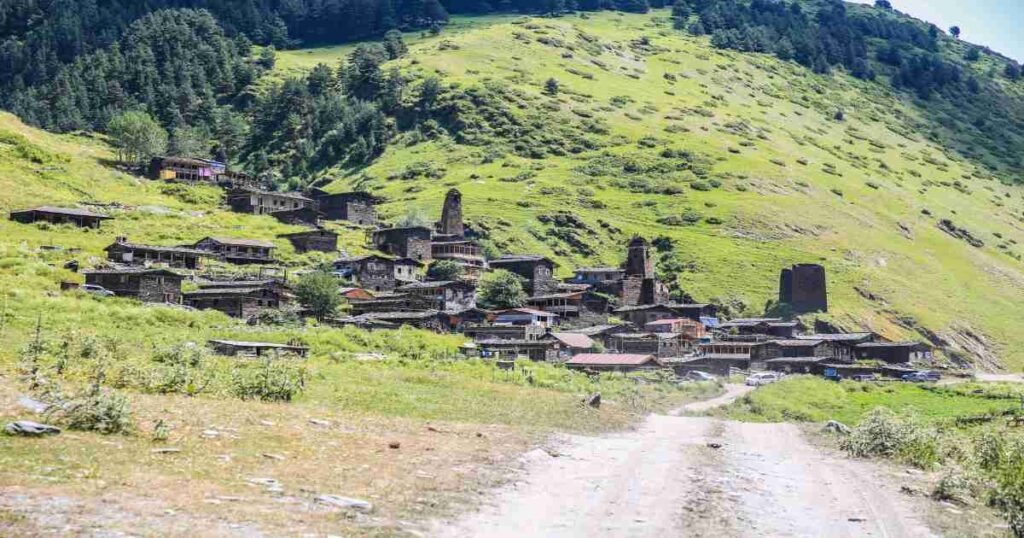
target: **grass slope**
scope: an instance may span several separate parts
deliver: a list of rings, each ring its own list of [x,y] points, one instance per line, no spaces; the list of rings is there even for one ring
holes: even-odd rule
[[[821,76],[771,57],[715,50],[708,41],[671,30],[666,10],[643,15],[604,13],[548,19],[496,20],[437,37],[417,39],[397,66],[410,73],[437,75],[460,92],[495,84],[505,89],[507,113],[534,126],[528,141],[494,139],[479,145],[461,144],[446,136],[430,140],[407,133],[368,169],[332,171],[344,175],[331,187],[339,191],[360,183],[389,198],[383,215],[395,218],[414,208],[437,216],[445,190],[457,185],[463,192],[466,217],[505,252],[539,252],[555,256],[566,276],[576,264],[619,264],[630,234],[671,237],[677,247],[665,257],[682,290],[702,301],[717,300],[755,314],[775,295],[778,269],[795,262],[822,262],[828,270],[833,323],[849,328],[870,328],[892,338],[916,338],[933,333],[960,357],[988,366],[1024,367],[1024,336],[1016,327],[1024,312],[1024,249],[1024,189],[1003,184],[984,168],[931,141],[934,117],[919,103],[884,86],[838,74]],[[280,64],[301,70],[307,57],[336,65],[345,48],[280,52]],[[598,150],[553,151],[565,129],[597,143]],[[984,242],[980,249],[939,229],[939,219],[948,219]],[[568,234],[554,229],[551,216],[567,213],[579,222]],[[547,96],[542,88],[549,77],[560,81],[559,95]]]

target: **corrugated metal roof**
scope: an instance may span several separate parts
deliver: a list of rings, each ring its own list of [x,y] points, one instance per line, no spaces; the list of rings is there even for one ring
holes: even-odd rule
[[[570,347],[582,349],[589,349],[594,347],[595,343],[590,337],[584,334],[561,332],[554,332],[550,334],[564,344]]]
[[[653,362],[659,364],[655,356],[648,354],[621,354],[599,353],[593,353],[591,354],[580,354],[567,361],[567,364],[574,365],[613,366],[639,366]]]

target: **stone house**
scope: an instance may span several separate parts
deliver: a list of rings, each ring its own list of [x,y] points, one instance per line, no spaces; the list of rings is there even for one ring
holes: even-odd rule
[[[492,340],[482,340],[475,342],[481,358],[503,361],[511,361],[523,356],[533,361],[542,362],[555,361],[559,359],[561,343],[550,335],[534,340],[510,340],[506,339]]]
[[[798,335],[794,336],[795,339],[804,340],[817,340],[826,342],[831,345],[831,355],[839,362],[853,362],[856,358],[856,346],[860,344],[874,342],[879,338],[876,334],[869,332],[861,332],[857,333],[845,333],[833,334],[821,333],[805,335]]]
[[[488,262],[490,269],[502,269],[517,275],[523,279],[525,291],[531,296],[540,296],[555,293],[558,289],[558,283],[554,278],[555,263],[547,257],[532,255],[512,255],[503,257]]]
[[[466,337],[475,340],[537,340],[543,337],[547,334],[547,329],[539,325],[477,324],[470,324],[465,327],[463,332]]]
[[[463,281],[429,281],[427,282],[415,282],[401,286],[395,291],[409,296],[411,304],[417,309],[426,310],[430,309],[442,311],[460,311],[476,307],[475,296],[475,287]]]
[[[375,248],[387,254],[402,258],[408,258],[422,262],[429,262],[432,258],[432,232],[429,228],[421,226],[398,228],[384,228],[374,231],[372,235],[372,243]]]
[[[318,227],[318,229],[282,234],[279,237],[286,239],[291,243],[297,252],[302,253],[314,251],[331,253],[337,251],[338,233]]]
[[[823,312],[828,312],[827,287],[825,269],[819,264],[798,264],[781,270],[779,285],[779,303],[790,305],[794,313]]]
[[[692,343],[680,334],[674,333],[621,333],[609,336],[607,345],[608,349],[620,353],[643,354],[652,354],[659,358],[680,357],[692,353],[693,349]]]
[[[278,212],[298,210],[303,208],[312,207],[313,201],[299,193],[279,192],[274,192],[245,188],[237,188],[229,191],[227,195],[227,204],[235,212],[259,215],[267,215]]]
[[[195,249],[212,253],[230,263],[241,264],[264,263],[270,263],[274,261],[273,254],[275,247],[272,243],[266,241],[245,239],[217,237],[207,237],[194,244]]]
[[[561,358],[568,358],[583,353],[593,352],[597,346],[597,342],[588,336],[583,334],[566,332],[552,332],[549,334],[561,344]]]
[[[725,333],[739,335],[758,335],[786,339],[794,338],[801,325],[796,321],[785,321],[780,318],[742,318],[720,323],[716,330]]]
[[[353,278],[364,288],[373,292],[383,292],[395,290],[397,287],[418,281],[424,264],[414,259],[404,258],[394,258],[375,254],[359,257],[338,259],[334,263],[334,270],[344,276]]]
[[[530,297],[527,301],[528,305],[533,308],[557,314],[563,318],[575,318],[591,316],[606,316],[610,309],[608,297],[589,291],[579,291],[577,292],[557,293]]]
[[[277,309],[287,302],[287,297],[283,292],[281,288],[272,284],[257,281],[249,282],[240,281],[228,283],[211,283],[205,286],[201,284],[201,289],[183,293],[185,305],[202,310],[217,310],[229,316],[247,320],[257,316],[264,311]]]
[[[579,268],[574,271],[574,277],[568,281],[574,284],[589,285],[600,291],[617,295],[621,292],[621,282],[625,276],[625,270],[620,268],[608,267],[594,267],[590,268]]]
[[[426,311],[369,312],[351,318],[350,322],[357,326],[372,329],[394,329],[407,326],[440,333],[446,331],[442,313],[435,310]]]
[[[482,324],[488,321],[492,315],[490,311],[475,307],[462,310],[444,311],[446,329],[451,332],[464,332],[467,327],[474,325]]]
[[[922,361],[931,359],[931,348],[924,344],[916,342],[868,342],[855,345],[854,351],[856,360],[876,360],[891,364],[905,364],[914,361]]]
[[[11,212],[9,217],[11,221],[27,224],[38,222],[45,222],[56,225],[69,224],[83,228],[99,229],[103,220],[112,220],[112,217],[77,208],[63,208],[48,206],[43,206],[35,208],[15,211]]]
[[[118,237],[115,242],[104,249],[110,261],[121,264],[145,266],[152,264],[165,264],[170,267],[194,270],[200,268],[202,257],[210,255],[209,253],[195,249],[180,247],[145,245],[128,242],[127,237]]]
[[[668,318],[650,322],[644,326],[644,331],[652,333],[665,333],[680,334],[690,340],[696,340],[704,338],[708,335],[704,323],[687,318]]]
[[[143,302],[154,303],[167,303],[178,304],[182,302],[181,286],[184,276],[166,269],[126,268],[128,269],[109,269],[89,271],[85,272],[86,284],[100,286],[114,293],[118,296],[134,298]]]
[[[329,193],[319,190],[313,190],[312,197],[316,204],[316,208],[322,217],[329,220],[342,220],[361,225],[371,226],[377,224],[377,215],[375,205],[377,201],[373,195],[363,192]]]
[[[494,324],[525,325],[536,325],[544,327],[552,327],[557,323],[558,315],[530,308],[516,308],[495,312]]]
[[[666,303],[665,304],[625,306],[614,311],[619,317],[639,327],[643,327],[652,322],[665,319],[684,318],[699,321],[703,317],[714,316],[715,310],[714,305],[704,304],[690,304]]]
[[[477,242],[461,238],[447,239],[434,235],[430,245],[431,258],[438,261],[447,260],[456,263],[462,267],[467,277],[478,277],[486,270],[487,265],[482,246]]]
[[[769,355],[773,355],[773,358],[786,358],[819,357],[833,358],[833,346],[829,343],[822,340],[800,339],[785,339],[769,341],[766,345]]]

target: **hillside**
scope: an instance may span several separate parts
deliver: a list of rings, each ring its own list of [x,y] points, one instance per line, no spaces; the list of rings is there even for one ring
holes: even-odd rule
[[[794,262],[822,262],[828,269],[833,323],[846,329],[869,328],[892,338],[929,338],[955,357],[987,367],[1024,368],[1024,339],[1014,325],[1024,312],[1024,266],[1022,262],[1024,191],[1010,177],[935,141],[944,138],[931,132],[936,110],[903,92],[836,72],[825,75],[764,55],[714,49],[707,39],[672,30],[667,10],[643,15],[606,12],[549,19],[500,20],[413,43],[407,57],[388,64],[417,79],[436,75],[445,85],[439,108],[451,111],[451,122],[400,135],[370,167],[328,171],[322,175],[337,178],[330,189],[367,188],[388,198],[383,213],[394,220],[414,208],[435,218],[444,192],[455,185],[463,191],[468,220],[501,252],[540,252],[556,257],[563,277],[575,266],[620,263],[623,243],[634,233],[671,239],[672,248],[663,252],[659,268],[690,298],[729,305],[734,313],[758,314],[775,295],[778,269]],[[294,72],[310,57],[335,65],[348,49],[317,49],[278,52],[279,63]],[[558,81],[558,93],[551,96],[544,86],[549,77]]]

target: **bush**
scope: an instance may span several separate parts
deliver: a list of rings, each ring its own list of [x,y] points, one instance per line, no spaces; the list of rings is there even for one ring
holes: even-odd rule
[[[289,401],[304,389],[307,375],[305,368],[299,365],[290,364],[282,360],[277,360],[267,357],[256,367],[243,367],[235,370],[232,381],[234,394],[244,400],[279,401]]]
[[[841,444],[842,448],[855,457],[884,457],[896,459],[923,468],[928,467],[939,461],[939,452],[936,432],[918,424],[915,420],[898,416],[886,408],[876,408],[853,430],[852,434],[844,438]]]
[[[92,431],[104,434],[128,434],[133,428],[130,404],[125,396],[113,391],[96,388],[91,393],[71,399],[51,395],[48,399],[49,406],[45,414],[47,418],[70,429],[84,431]]]

